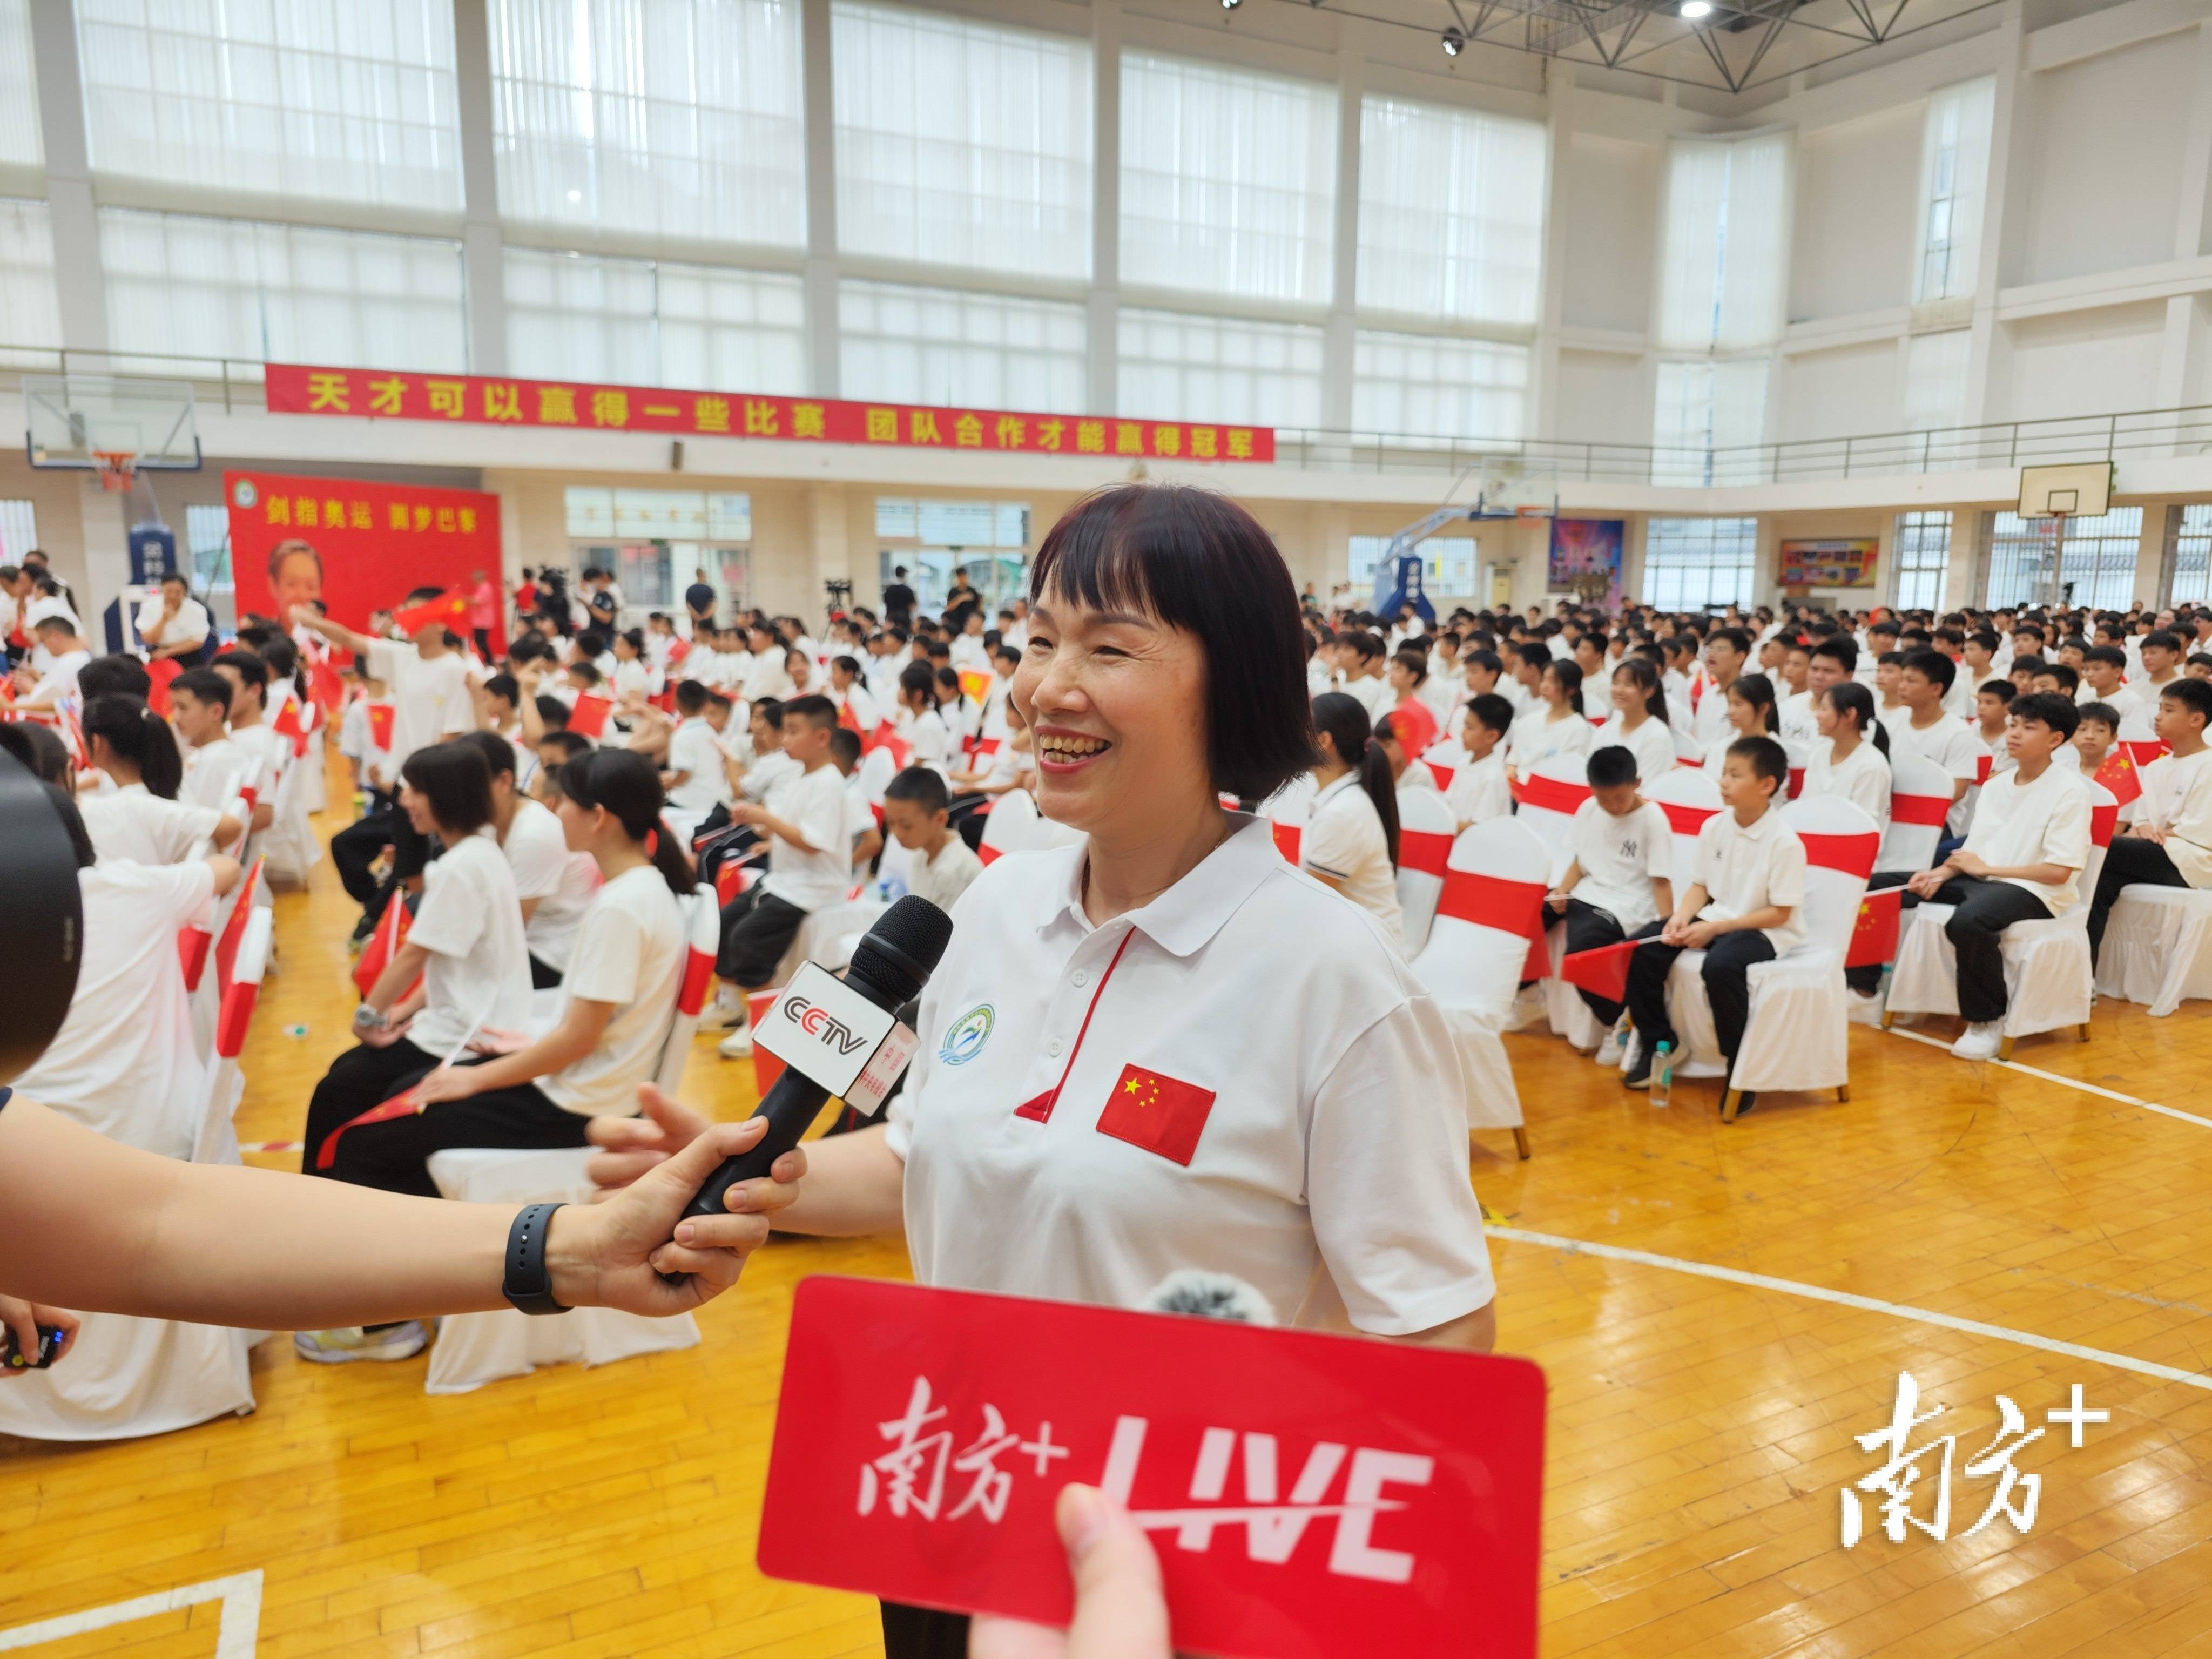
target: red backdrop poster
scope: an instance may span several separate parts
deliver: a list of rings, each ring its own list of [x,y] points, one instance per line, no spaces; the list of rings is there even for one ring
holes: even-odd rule
[[[504,646],[499,497],[478,492],[273,473],[226,471],[224,477],[238,612],[279,618],[291,605],[319,597],[335,622],[365,630],[371,611],[394,608],[416,587],[432,586],[472,595],[481,579],[492,586],[489,625],[495,650]]]

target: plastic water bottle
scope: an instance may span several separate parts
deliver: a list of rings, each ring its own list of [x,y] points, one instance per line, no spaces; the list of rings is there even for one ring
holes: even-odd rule
[[[1663,1109],[1670,1105],[1672,1054],[1670,1042],[1662,1040],[1657,1045],[1653,1056],[1650,1096],[1651,1106]]]

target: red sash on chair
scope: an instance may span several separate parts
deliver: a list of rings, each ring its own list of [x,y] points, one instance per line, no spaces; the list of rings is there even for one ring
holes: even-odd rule
[[[418,1115],[426,1109],[417,1085],[340,1124],[327,1136],[315,1154],[315,1170],[328,1170],[333,1164],[339,1139],[345,1132],[353,1127],[394,1120],[407,1115]]]
[[[149,663],[148,671],[150,684],[147,700],[149,708],[156,714],[165,719],[170,714],[169,687],[183,670],[174,658],[165,658]]]
[[[1546,884],[1540,882],[1517,882],[1466,871],[1446,869],[1437,914],[1440,917],[1448,917],[1528,939],[1530,950],[1521,977],[1528,980],[1545,979],[1550,975],[1550,959],[1542,927]]]

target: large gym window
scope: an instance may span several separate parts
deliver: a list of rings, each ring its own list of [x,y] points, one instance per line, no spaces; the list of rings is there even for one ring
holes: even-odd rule
[[[845,397],[899,403],[1016,410],[1077,411],[1087,407],[1087,323],[1082,305],[875,282],[847,281],[840,286],[842,382]]]
[[[956,575],[964,576],[976,590],[988,615],[1026,592],[1031,513],[1028,503],[964,499],[880,497],[876,501],[876,527],[879,547],[879,576],[888,586],[902,568],[924,611],[941,610]]]
[[[1547,174],[1547,131],[1540,123],[1370,94],[1362,104],[1358,298],[1363,310],[1511,326],[1534,326],[1539,314]]]
[[[673,611],[688,586],[702,580],[716,589],[718,608],[750,604],[750,545],[752,526],[750,497],[747,494],[571,486],[564,493],[572,579],[588,568],[607,568],[623,591],[624,626],[640,625],[652,610]]]
[[[2165,598],[2165,605],[2203,604],[2212,598],[2212,503],[2198,502],[2182,505],[2175,512],[2174,542],[2170,591]]]
[[[19,565],[24,555],[39,547],[35,507],[31,500],[0,498],[0,564]]]
[[[804,390],[805,351],[803,283],[794,276],[659,261],[612,258],[509,247],[504,256],[510,369],[533,378],[791,393]]]
[[[1294,427],[1319,427],[1322,414],[1323,331],[1316,326],[1125,308],[1119,313],[1120,412],[1136,417]]]
[[[1984,76],[1939,89],[1929,99],[1924,132],[1921,186],[1920,258],[1914,298],[1917,303],[1971,295],[1976,283],[1994,115],[1995,76]]]
[[[0,345],[54,349],[62,343],[49,212],[45,202],[0,199]],[[23,366],[46,368],[49,362],[42,350]],[[0,350],[0,362],[7,362],[11,355]]]
[[[1647,520],[1643,574],[1643,602],[1667,611],[1681,611],[1751,604],[1756,570],[1758,523],[1756,518],[1654,518]]]
[[[1085,282],[1091,276],[1092,51],[1083,38],[1008,28],[906,7],[838,3],[832,10],[839,252]]]
[[[2141,507],[2123,507],[2098,516],[2063,520],[2063,547],[2061,554],[2059,519],[2025,520],[2010,511],[1993,514],[1988,581],[1984,604],[1989,608],[2067,602],[2074,605],[2100,609],[2124,609],[2133,598],[2143,514]],[[2057,556],[2054,592],[2054,556]]]
[[[1952,516],[1948,511],[1916,511],[1898,514],[1893,538],[1894,575],[1893,603],[1899,611],[1940,609],[1949,556]]]
[[[36,167],[43,166],[43,146],[27,0],[0,0],[0,162]]]

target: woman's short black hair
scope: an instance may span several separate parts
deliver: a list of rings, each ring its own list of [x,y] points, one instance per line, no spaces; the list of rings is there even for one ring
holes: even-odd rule
[[[463,835],[470,834],[492,820],[491,772],[483,751],[469,741],[454,739],[418,750],[401,765],[401,776],[409,787],[427,798],[433,819],[441,830]]]
[[[1197,637],[1205,663],[1206,736],[1212,781],[1218,791],[1261,800],[1315,764],[1315,738],[1305,671],[1307,651],[1296,585],[1271,537],[1244,508],[1224,495],[1183,485],[1126,484],[1101,490],[1078,502],[1048,533],[1032,565],[1031,601],[1058,592],[1093,608],[1138,611]]]

